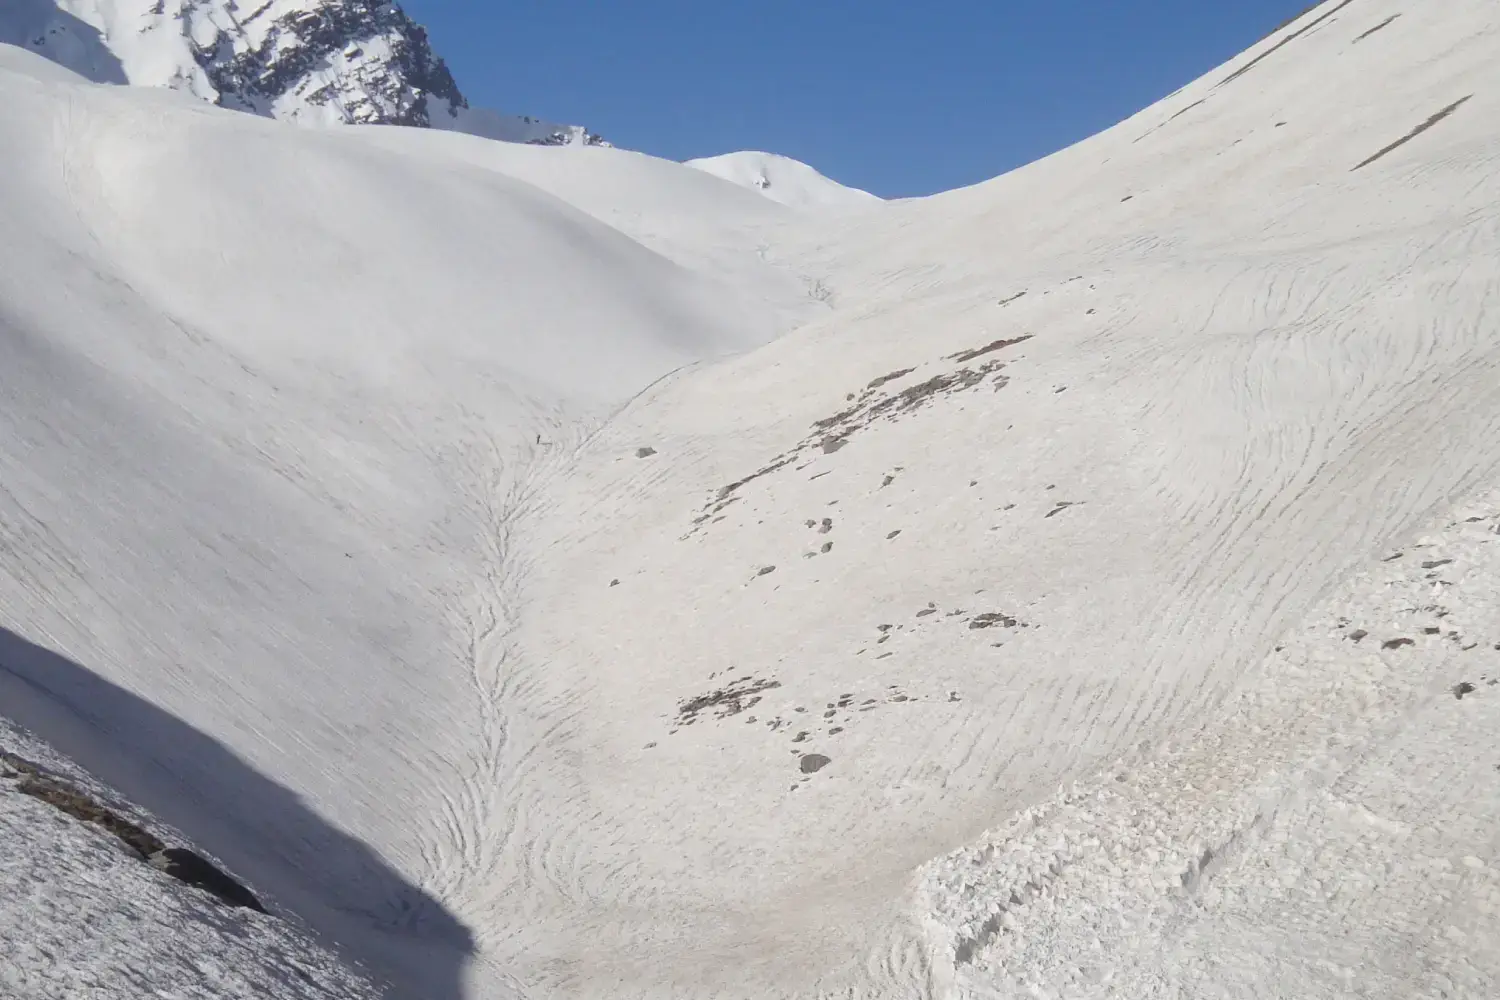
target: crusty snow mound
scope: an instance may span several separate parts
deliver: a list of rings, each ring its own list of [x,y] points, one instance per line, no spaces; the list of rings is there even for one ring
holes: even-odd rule
[[[1500,757],[1500,343],[1500,13],[1490,1],[1329,0],[1157,105],[1049,159],[972,188],[866,211],[802,212],[699,170],[612,149],[520,147],[425,129],[308,130],[147,92],[87,86],[22,51],[0,47],[0,232],[0,629],[48,655],[0,656],[0,710],[237,872],[347,963],[393,983],[392,997],[611,1000],[1377,997],[1500,996]],[[172,982],[106,981],[103,996],[161,995]],[[46,919],[63,934],[83,910],[59,906]]]
[[[785,156],[757,151],[743,151],[685,161],[687,165],[757,191],[773,200],[797,209],[845,209],[867,206],[881,200],[867,192],[843,185],[823,175],[809,165]]]
[[[382,0],[8,0],[0,9],[0,41],[29,49],[95,81],[174,89],[222,106],[309,124],[378,124],[440,127],[507,141],[551,145],[605,143],[584,128],[471,108],[442,59],[433,50],[424,29],[405,14],[399,4]]]

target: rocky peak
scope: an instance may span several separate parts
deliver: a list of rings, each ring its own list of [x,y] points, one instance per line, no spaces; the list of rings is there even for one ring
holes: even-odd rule
[[[471,109],[443,60],[433,50],[426,31],[392,0],[0,0],[0,41],[26,46],[97,81],[179,89],[228,108],[315,124],[380,124],[453,129],[505,140],[546,144],[608,144],[583,128]]]

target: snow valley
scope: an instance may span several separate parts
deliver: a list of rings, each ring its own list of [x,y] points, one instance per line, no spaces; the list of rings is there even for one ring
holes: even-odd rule
[[[540,134],[425,127],[472,113],[417,29],[393,5],[272,3],[259,21],[230,3],[171,4],[160,26],[150,6],[72,1],[0,13],[0,233],[0,752],[1,988],[20,997],[815,998],[1488,996],[1500,978],[1500,758],[1489,735],[1500,721],[1500,355],[1494,325],[1500,288],[1500,13],[1482,1],[1330,0],[1161,102],[1073,148],[974,188],[887,204],[769,153],[672,164],[550,125]],[[216,874],[171,878],[169,850],[190,851]],[[264,906],[226,906],[205,889],[222,877]],[[310,77],[296,47],[340,54]]]

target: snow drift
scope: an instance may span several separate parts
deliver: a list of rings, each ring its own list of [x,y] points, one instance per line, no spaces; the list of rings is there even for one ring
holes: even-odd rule
[[[755,151],[742,151],[711,157],[688,160],[686,165],[759,192],[771,200],[796,208],[807,210],[851,209],[868,206],[881,200],[867,192],[840,184],[825,176],[809,165],[785,156]]]

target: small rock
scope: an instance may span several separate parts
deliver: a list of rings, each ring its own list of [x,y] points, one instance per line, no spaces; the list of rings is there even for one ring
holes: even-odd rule
[[[800,758],[799,768],[803,774],[812,774],[819,771],[831,763],[831,758],[825,755],[813,753],[804,755]]]
[[[1352,641],[1357,643],[1368,636],[1368,631],[1361,629],[1356,629],[1348,634],[1347,638]]]
[[[1472,683],[1466,682],[1461,682],[1453,688],[1453,692],[1456,699],[1461,700],[1465,695],[1473,693],[1476,689]]]
[[[757,572],[757,576],[763,576],[775,571],[776,567],[773,565],[768,565],[760,568]]]
[[[1414,640],[1403,637],[1383,641],[1382,646],[1383,649],[1394,649],[1406,646],[1414,645]]]
[[[261,913],[267,912],[250,890],[203,857],[186,848],[174,847],[155,852],[146,859],[151,866],[191,886],[204,890],[230,906],[248,908]]]
[[[645,458],[656,454],[656,450],[652,447],[648,446],[638,447],[635,453],[637,458]]]
[[[620,580],[617,578],[611,580],[609,586],[614,587],[620,585]]]

